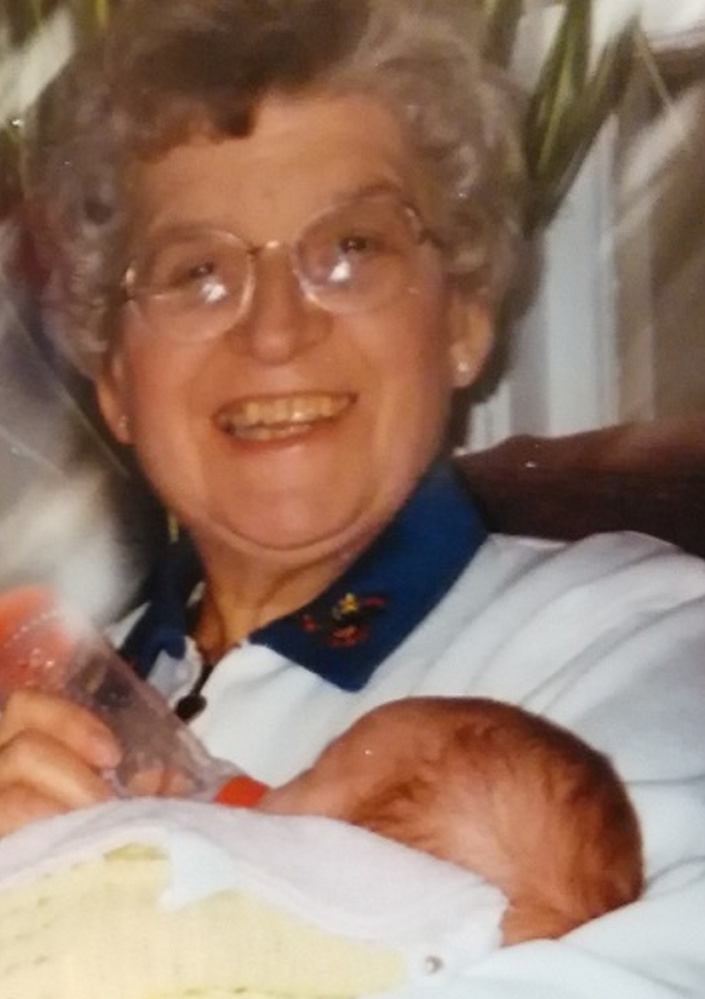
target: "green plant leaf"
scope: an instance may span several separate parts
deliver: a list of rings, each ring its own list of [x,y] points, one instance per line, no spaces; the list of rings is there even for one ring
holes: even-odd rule
[[[590,54],[592,17],[590,0],[572,0],[571,4],[566,7],[553,44],[544,64],[530,104],[525,123],[525,146],[530,175],[536,180],[543,175],[557,145],[570,122],[576,104],[585,88]]]
[[[505,67],[509,65],[515,47],[518,28],[524,8],[524,0],[483,0],[481,6],[484,25],[484,42],[483,49],[485,57],[497,64]]]
[[[606,46],[595,69],[574,102],[571,112],[566,114],[550,148],[546,148],[543,161],[534,165],[536,196],[527,221],[529,227],[545,226],[552,220],[575,179],[605,121],[621,101],[631,75],[636,48],[637,24],[636,19],[628,24],[616,38]]]
[[[10,47],[16,47],[24,45],[45,19],[56,11],[62,5],[62,0],[0,0],[0,31],[7,31]]]
[[[70,7],[79,41],[85,41],[104,28],[108,20],[113,3],[109,0],[70,0]]]

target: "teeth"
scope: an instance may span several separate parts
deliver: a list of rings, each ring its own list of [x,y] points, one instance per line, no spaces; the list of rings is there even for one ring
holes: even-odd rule
[[[253,439],[266,439],[273,436],[281,437],[299,433],[310,425],[318,422],[335,418],[350,405],[351,400],[349,396],[335,396],[324,394],[315,394],[262,400],[249,400],[240,405],[222,412],[218,417],[218,425],[232,434]]]

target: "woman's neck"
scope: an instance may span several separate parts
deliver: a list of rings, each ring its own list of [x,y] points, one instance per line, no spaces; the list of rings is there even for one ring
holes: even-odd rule
[[[247,562],[229,560],[227,568],[221,560],[205,559],[208,569],[205,581],[205,591],[194,634],[195,640],[205,659],[214,663],[230,648],[242,643],[252,632],[279,618],[298,610],[328,588],[345,570],[354,558],[340,556],[335,560],[328,560],[293,569],[275,569],[259,563],[254,566]]]

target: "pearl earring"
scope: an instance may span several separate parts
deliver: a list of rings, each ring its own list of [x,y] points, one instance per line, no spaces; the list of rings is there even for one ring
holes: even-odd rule
[[[471,371],[470,362],[466,359],[458,359],[456,363],[456,373],[460,380],[466,380],[469,376]]]
[[[128,415],[124,414],[118,418],[117,425],[118,434],[122,437],[129,437],[130,425]]]

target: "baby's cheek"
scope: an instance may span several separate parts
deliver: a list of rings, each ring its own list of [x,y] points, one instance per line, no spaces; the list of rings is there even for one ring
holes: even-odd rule
[[[319,779],[307,772],[284,785],[268,792],[260,802],[259,809],[273,814],[292,815],[303,814],[321,815],[334,818],[341,817],[341,809],[344,805],[345,796],[337,782]]]

